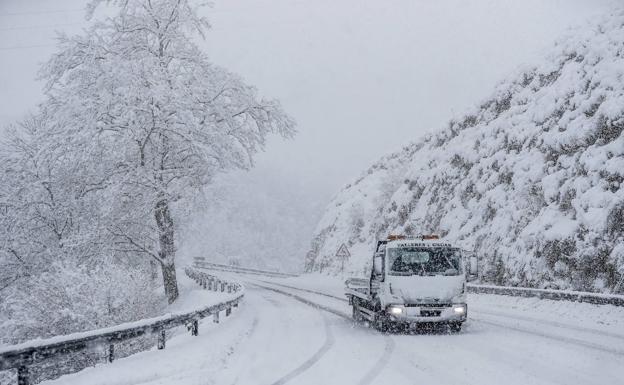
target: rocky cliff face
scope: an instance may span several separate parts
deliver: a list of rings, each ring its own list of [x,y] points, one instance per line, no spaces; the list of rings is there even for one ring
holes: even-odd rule
[[[306,263],[307,270],[337,273],[342,265],[333,255],[343,241],[351,248],[352,256],[346,265],[349,272],[360,273],[367,270],[375,240],[391,233],[419,234],[436,232],[478,254],[482,281],[500,284],[602,291],[622,290],[617,288],[624,275],[624,124],[624,13],[616,13],[559,41],[541,65],[519,71],[518,75],[500,84],[489,99],[443,129],[377,162],[358,179],[339,192],[330,204],[318,226]]]

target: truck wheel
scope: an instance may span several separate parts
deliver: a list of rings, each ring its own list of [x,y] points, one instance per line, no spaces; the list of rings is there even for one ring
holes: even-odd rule
[[[381,315],[377,314],[375,318],[374,326],[378,331],[385,332],[389,331],[391,324],[389,320],[385,317]]]
[[[460,322],[453,322],[449,324],[450,331],[453,333],[458,333],[460,332],[462,327],[462,323]]]
[[[410,332],[410,324],[408,323],[399,323],[395,325],[396,331],[399,333],[405,334]]]

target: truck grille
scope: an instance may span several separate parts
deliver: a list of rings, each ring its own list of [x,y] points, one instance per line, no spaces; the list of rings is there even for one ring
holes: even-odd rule
[[[423,317],[437,317],[441,315],[441,310],[437,309],[429,309],[425,310],[421,310],[420,315]]]
[[[423,303],[419,304],[408,304],[404,305],[409,308],[410,307],[415,307],[420,308],[420,317],[439,317],[444,309],[447,308],[452,307],[452,304],[448,303]]]

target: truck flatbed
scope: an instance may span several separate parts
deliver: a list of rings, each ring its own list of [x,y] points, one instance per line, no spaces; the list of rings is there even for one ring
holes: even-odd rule
[[[348,296],[352,295],[366,300],[370,300],[370,283],[368,279],[358,278],[350,278],[345,281],[345,294]]]

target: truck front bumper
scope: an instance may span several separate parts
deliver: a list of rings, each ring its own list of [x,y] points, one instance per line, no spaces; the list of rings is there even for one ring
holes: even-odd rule
[[[462,304],[442,305],[420,304],[396,305],[389,305],[386,310],[390,320],[409,323],[435,323],[464,322],[467,318],[467,304],[461,303]]]

